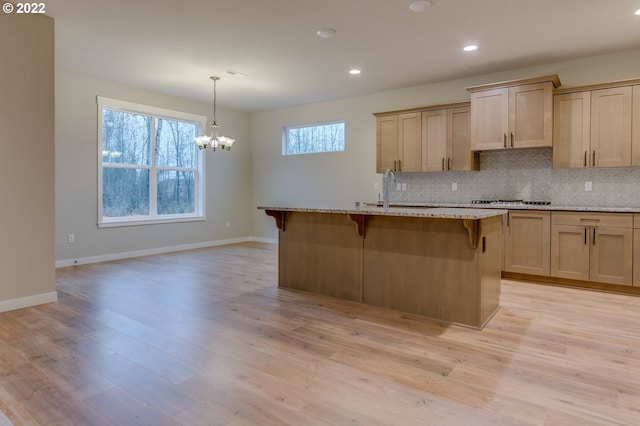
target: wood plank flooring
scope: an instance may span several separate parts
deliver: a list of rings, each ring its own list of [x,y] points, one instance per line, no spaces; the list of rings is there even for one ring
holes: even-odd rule
[[[277,288],[277,248],[271,245],[252,243],[59,269],[57,275],[59,302],[0,314],[0,408],[15,425],[504,425],[640,425],[640,297],[503,280],[500,310],[483,331],[445,325],[392,311]]]

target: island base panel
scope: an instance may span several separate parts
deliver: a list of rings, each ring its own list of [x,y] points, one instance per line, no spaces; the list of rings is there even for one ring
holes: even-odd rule
[[[449,322],[480,327],[491,317],[498,307],[500,283],[500,218],[481,220],[479,226],[478,247],[472,248],[469,243],[468,232],[461,220],[443,219],[398,218],[381,216],[368,219],[365,242],[363,302],[369,304],[416,314]]]
[[[286,212],[286,229],[279,232],[279,286],[358,302],[362,302],[362,238],[358,234],[354,225],[346,214],[335,214]]]

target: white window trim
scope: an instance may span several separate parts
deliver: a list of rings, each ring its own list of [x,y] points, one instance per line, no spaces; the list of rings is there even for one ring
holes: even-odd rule
[[[339,120],[334,120],[301,124],[286,126],[282,127],[282,156],[292,156],[314,154],[325,154],[342,153],[346,151],[346,121],[342,119],[337,119]],[[297,152],[288,152],[288,148],[289,140],[288,131],[294,129],[298,129],[312,127],[318,127],[328,125],[332,125],[335,124],[343,124],[345,129],[345,146],[343,150],[325,151]]]
[[[196,134],[201,134],[206,127],[207,118],[203,116],[115,99],[97,96],[98,134],[97,144],[98,148],[97,156],[98,170],[98,217],[97,224],[98,228],[174,223],[185,222],[206,221],[206,201],[204,196],[205,192],[206,173],[205,162],[205,151],[197,149],[197,170],[201,173],[196,173],[195,180],[195,190],[196,210],[193,214],[177,215],[153,215],[143,218],[137,216],[132,217],[103,218],[103,159],[101,153],[103,138],[102,127],[102,113],[104,108],[127,112],[145,114],[161,118],[191,122],[197,125]],[[150,202],[156,204],[155,196]],[[152,189],[150,186],[150,194]]]

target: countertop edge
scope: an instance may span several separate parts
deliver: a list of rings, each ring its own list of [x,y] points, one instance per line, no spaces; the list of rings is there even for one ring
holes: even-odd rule
[[[491,209],[514,210],[560,211],[593,212],[628,213],[640,213],[640,207],[615,207],[593,206],[584,206],[556,205],[552,204],[548,205],[530,205],[496,206],[479,204],[465,203],[452,203],[430,202],[405,202],[401,203],[391,203],[392,207],[423,208],[433,208],[437,207],[458,208]]]
[[[440,207],[420,206],[429,208],[419,209],[408,207],[391,206],[387,212],[382,207],[365,206],[358,209],[332,208],[297,207],[285,206],[258,206],[258,210],[288,211],[295,212],[328,213],[358,215],[377,216],[408,217],[436,218],[449,219],[476,220],[505,215],[509,211],[505,209],[489,209],[485,208],[481,209],[474,207]]]

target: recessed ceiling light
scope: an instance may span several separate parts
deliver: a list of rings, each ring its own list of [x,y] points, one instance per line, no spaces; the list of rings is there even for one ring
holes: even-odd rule
[[[635,15],[640,15],[640,9],[639,9],[635,11]]]
[[[349,70],[349,74],[353,75],[357,75],[361,74],[361,70],[359,69],[354,69],[356,68]]]
[[[418,0],[420,1],[415,1],[410,4],[409,7],[410,10],[417,13],[420,13],[425,11],[432,6],[432,1],[428,0]]]
[[[336,33],[336,30],[332,28],[322,28],[324,29],[320,29],[316,32],[319,37],[324,38],[329,38],[333,37]]]
[[[463,50],[466,52],[470,52],[474,51],[478,49],[478,46],[474,44],[470,44],[465,46],[464,45]]]

